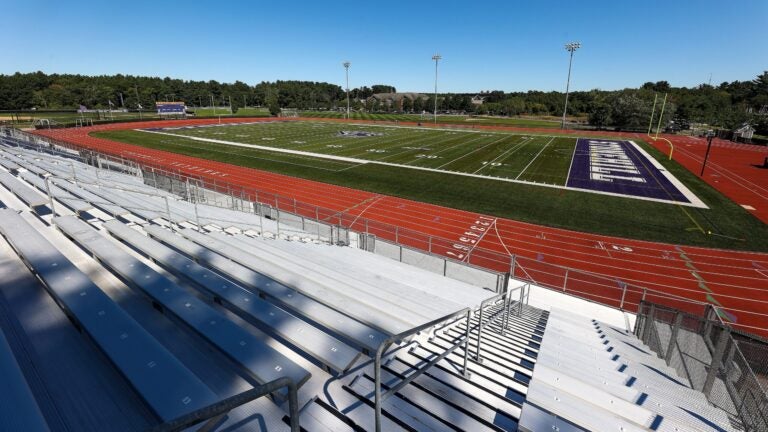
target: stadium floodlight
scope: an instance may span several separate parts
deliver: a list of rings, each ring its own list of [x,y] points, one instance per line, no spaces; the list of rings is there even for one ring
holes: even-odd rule
[[[565,105],[564,110],[561,127],[563,130],[565,127],[567,109],[569,92],[569,88],[573,55],[575,51],[581,47],[581,44],[578,42],[573,42],[565,44],[565,49],[570,52],[570,56],[567,81],[566,92]]]
[[[139,111],[140,119],[141,120],[143,120],[142,107],[140,101],[139,93],[138,90],[138,86],[135,86],[135,90],[137,101],[137,106]]]
[[[343,64],[346,74],[346,90],[347,106],[347,110],[346,112],[348,120],[350,117],[350,108],[349,87],[349,68],[351,64],[349,61],[345,61]]]
[[[435,62],[435,80],[434,103],[434,122],[436,125],[437,121],[437,88],[438,68],[438,64],[442,57],[440,54],[436,54],[432,56],[432,60],[436,61]]]

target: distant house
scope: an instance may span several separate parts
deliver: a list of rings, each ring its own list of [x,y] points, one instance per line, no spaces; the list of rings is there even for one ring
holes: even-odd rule
[[[477,106],[481,105],[484,103],[485,99],[485,97],[483,96],[476,95],[472,97],[471,100],[472,105]]]
[[[748,123],[744,123],[743,125],[737,128],[732,132],[734,141],[743,140],[751,140],[755,132],[755,128]]]

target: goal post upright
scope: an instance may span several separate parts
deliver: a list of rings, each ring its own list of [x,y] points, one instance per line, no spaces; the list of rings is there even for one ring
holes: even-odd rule
[[[654,93],[654,101],[648,129],[647,135],[650,137],[651,135],[652,126],[655,113],[655,109],[657,102],[658,97],[658,93]]]

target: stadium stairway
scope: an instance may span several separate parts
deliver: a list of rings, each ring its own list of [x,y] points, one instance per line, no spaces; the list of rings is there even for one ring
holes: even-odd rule
[[[536,431],[558,427],[562,430],[607,430],[710,431],[738,430],[739,422],[727,412],[710,404],[702,393],[695,390],[649,348],[631,333],[562,309],[553,308],[538,353],[538,361],[533,373],[520,421],[520,431]]]

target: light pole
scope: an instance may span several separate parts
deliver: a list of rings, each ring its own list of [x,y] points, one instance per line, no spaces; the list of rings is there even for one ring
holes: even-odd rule
[[[435,61],[435,80],[434,103],[434,122],[436,125],[437,121],[437,86],[438,70],[438,66],[439,60],[443,59],[442,58],[440,54],[436,54],[431,57],[433,58],[431,59]]]
[[[347,119],[351,118],[350,117],[350,109],[349,88],[349,68],[351,64],[349,61],[344,61],[343,65],[345,69],[346,79],[346,87],[347,109]]]
[[[565,106],[563,114],[561,128],[564,129],[565,125],[567,109],[568,101],[569,89],[571,70],[573,55],[576,50],[582,46],[579,42],[572,42],[565,45],[565,49],[570,52],[570,56],[568,74],[566,90]]]

